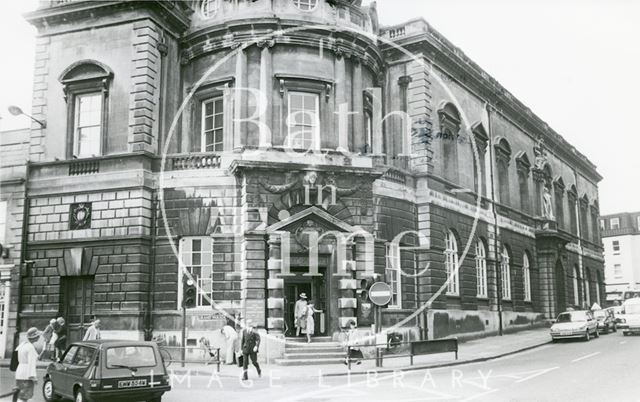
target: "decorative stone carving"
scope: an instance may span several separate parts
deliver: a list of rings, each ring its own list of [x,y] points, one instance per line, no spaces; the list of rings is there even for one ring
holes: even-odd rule
[[[92,203],[76,203],[71,205],[70,212],[70,218],[69,222],[70,226],[70,230],[78,230],[87,229],[91,227],[91,221]]]
[[[535,157],[534,168],[541,171],[548,162],[548,157],[544,143],[543,137],[538,137],[536,144],[534,147],[534,153]]]
[[[551,194],[549,188],[546,186],[544,186],[543,199],[543,215],[546,219],[550,220],[554,220],[555,218],[553,213],[552,200]]]
[[[318,224],[313,220],[307,220],[304,225],[299,227],[294,234],[296,241],[303,249],[307,250],[310,246],[309,241],[311,235],[315,235],[318,239],[324,231],[324,229],[318,226]]]

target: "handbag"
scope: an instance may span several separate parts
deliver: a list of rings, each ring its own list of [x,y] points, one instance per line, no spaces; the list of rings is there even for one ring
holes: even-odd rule
[[[18,357],[18,353],[17,349],[12,352],[9,368],[9,369],[11,372],[15,372],[17,369],[19,364]]]

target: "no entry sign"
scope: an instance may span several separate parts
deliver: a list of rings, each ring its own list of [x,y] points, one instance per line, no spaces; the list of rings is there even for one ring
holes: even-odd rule
[[[381,306],[385,306],[391,301],[392,297],[392,290],[390,286],[386,283],[382,282],[375,282],[371,287],[369,291],[369,298],[374,305]]]

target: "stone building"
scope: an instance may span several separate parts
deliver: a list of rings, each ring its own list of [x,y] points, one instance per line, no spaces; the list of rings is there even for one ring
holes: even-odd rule
[[[605,215],[600,218],[600,224],[605,260],[605,278],[607,299],[608,303],[623,302],[626,298],[640,296],[640,212],[626,212],[617,214]]]
[[[394,299],[382,313],[384,327],[399,324],[408,336],[477,335],[529,327],[584,299],[584,292],[604,294],[602,252],[597,224],[599,176],[594,165],[422,19],[391,27],[380,26],[375,4],[363,7],[360,0],[206,0],[129,2],[49,1],[26,17],[38,30],[32,115],[47,122],[47,128],[31,127],[27,202],[26,257],[34,263],[21,277],[19,330],[45,323],[52,315],[66,315],[72,338],[79,336],[90,315],[101,316],[105,336],[141,338],[160,334],[173,343],[181,343],[183,272],[198,283],[197,308],[187,310],[187,345],[222,325],[227,315],[247,317],[276,338],[291,334],[293,304],[298,294],[305,291],[321,310],[316,319],[316,335],[336,336],[349,321],[360,319],[361,329],[369,323],[361,307],[361,280],[370,276],[390,283]],[[575,275],[589,279],[577,293],[571,285]]]

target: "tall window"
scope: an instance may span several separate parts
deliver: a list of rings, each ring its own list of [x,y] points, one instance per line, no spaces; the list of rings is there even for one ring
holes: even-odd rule
[[[580,293],[579,289],[580,283],[580,278],[578,266],[574,266],[573,281],[574,301],[574,305],[579,306],[580,304]]]
[[[401,308],[402,304],[401,272],[401,259],[399,245],[394,243],[388,243],[386,246],[386,262],[385,275],[387,284],[389,284],[392,290],[392,299],[390,303],[390,308]]]
[[[498,183],[499,201],[503,204],[509,204],[510,197],[509,180],[509,169],[511,154],[511,148],[508,142],[504,138],[495,146],[496,152],[496,164]]]
[[[75,111],[73,149],[74,156],[81,158],[90,157],[100,155],[101,151],[101,135],[102,123],[103,97],[101,92],[95,93],[80,94],[75,97]]]
[[[365,127],[364,125],[365,133],[365,148],[364,152],[369,154],[373,153],[373,123],[372,114],[370,110],[365,110],[364,114],[365,120]]]
[[[197,307],[204,307],[211,306],[211,300],[213,299],[212,278],[212,237],[185,237],[180,240],[180,266],[178,282],[179,296],[179,304],[181,304],[182,298],[182,294],[183,272],[189,272],[192,276],[196,283],[198,291],[196,301]]]
[[[201,148],[201,152],[219,152],[223,151],[224,110],[224,102],[223,97],[217,97],[202,102],[202,119]]]
[[[459,280],[458,257],[458,250],[456,238],[452,231],[449,231],[445,239],[446,243],[445,248],[445,268],[448,282],[447,289],[447,294],[452,295],[459,295]]]
[[[611,230],[619,229],[620,227],[620,222],[619,218],[611,218],[610,221],[610,226]]]
[[[524,296],[524,301],[531,301],[532,298],[531,293],[531,284],[530,265],[529,258],[526,252],[523,257],[523,274]]]
[[[501,267],[502,289],[502,298],[506,300],[511,300],[511,286],[510,263],[510,257],[509,252],[506,246],[504,246],[502,251],[501,260]]]
[[[67,107],[67,117],[66,156],[80,158],[92,157],[106,153],[107,137],[108,95],[113,73],[105,64],[92,60],[81,60],[67,67],[59,77]]]
[[[443,177],[452,182],[458,182],[458,150],[457,150],[459,134],[461,123],[461,119],[458,111],[452,103],[447,103],[443,108],[438,111],[440,131],[439,139],[441,143],[441,149],[443,172]]]
[[[480,240],[476,241],[475,254],[475,259],[477,282],[477,297],[485,298],[488,297],[487,286],[487,274],[486,253],[486,249],[484,243]]]
[[[6,238],[6,234],[7,212],[7,201],[0,201],[0,244],[4,245],[2,247],[6,246],[5,240]],[[2,286],[0,283],[0,287]]]
[[[287,120],[289,129],[288,134],[288,146],[292,148],[310,150],[320,148],[319,133],[320,128],[319,117],[319,94],[303,92],[288,92],[288,116]]]
[[[474,190],[483,196],[486,196],[487,179],[485,174],[486,170],[485,162],[487,149],[488,137],[482,125],[480,125],[474,129],[473,133],[475,140],[478,156],[477,160],[474,160],[473,164],[474,168]]]
[[[203,0],[201,6],[201,12],[204,18],[211,18],[217,14],[219,7],[219,0]]]
[[[601,230],[605,230],[606,229],[605,226],[605,221],[606,220],[602,219],[600,221],[600,228]],[[640,225],[640,218],[638,222],[639,224]],[[640,226],[638,227],[640,228]]]
[[[317,6],[317,1],[319,0],[293,0],[294,3],[296,7],[304,11],[310,11],[314,10]]]
[[[530,200],[529,183],[529,174],[531,165],[526,153],[522,152],[516,159],[517,171],[521,209],[523,212],[527,213],[531,212]]]

